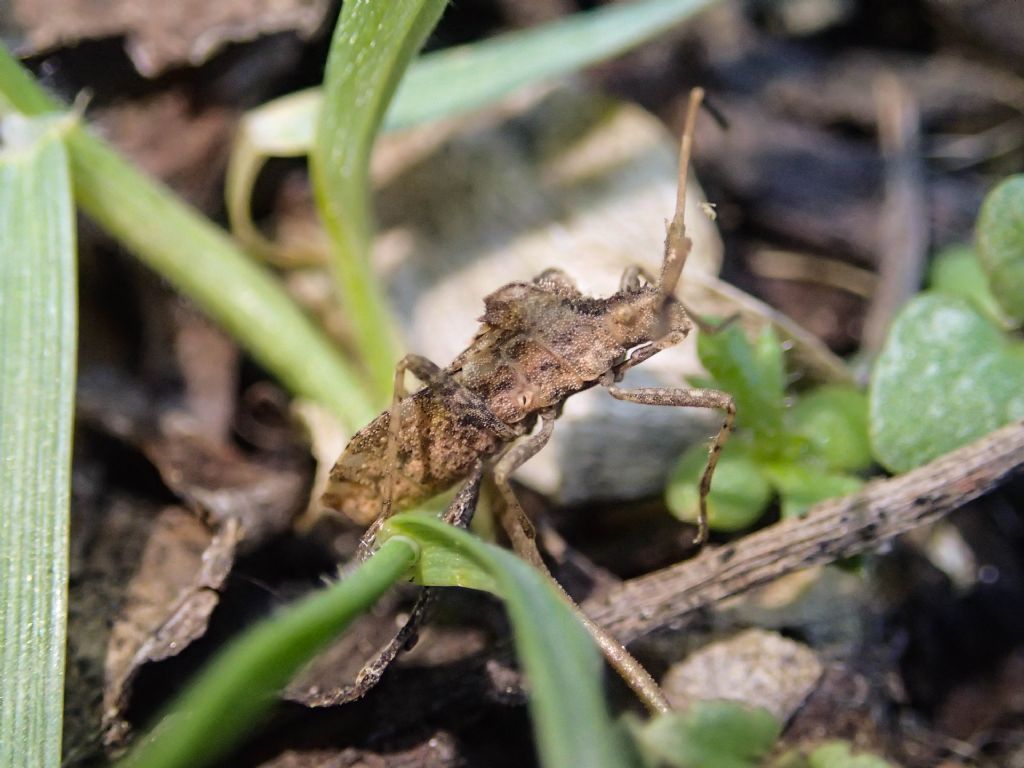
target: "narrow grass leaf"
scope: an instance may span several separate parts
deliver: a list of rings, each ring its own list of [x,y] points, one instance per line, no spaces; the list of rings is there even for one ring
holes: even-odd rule
[[[447,0],[405,0],[399,4],[380,0],[351,0],[345,3],[333,36],[324,79],[324,104],[320,113],[310,159],[311,169],[318,206],[333,244],[332,265],[346,313],[354,331],[355,340],[382,404],[391,390],[394,366],[400,353],[397,335],[381,289],[374,278],[370,260],[373,226],[369,181],[370,152],[382,119],[400,78],[443,12]]]
[[[494,101],[523,86],[568,73],[619,54],[669,30],[672,26],[711,5],[714,0],[649,0],[609,6],[576,14],[534,29],[502,35],[482,42],[453,48],[424,57],[414,66],[400,86],[394,104],[386,119],[387,129],[397,129],[467,111]]]
[[[505,600],[520,661],[528,677],[530,688],[530,707],[542,765],[552,768],[575,766],[579,768],[622,767],[632,765],[620,734],[612,722],[603,699],[601,684],[602,659],[586,630],[545,577],[511,553],[488,544],[423,512],[392,517],[381,532],[382,537],[397,535],[414,539],[423,548],[416,572],[430,575],[432,585],[447,586],[466,583],[468,570],[476,568],[480,572],[471,578],[478,585],[488,584]],[[448,576],[437,563],[459,561],[459,568]]]
[[[335,638],[353,619],[368,609],[393,583],[400,579],[417,557],[417,547],[407,540],[395,539],[384,544],[367,562],[330,588],[320,591],[251,629],[217,656],[173,705],[151,733],[142,739],[133,752],[119,765],[123,768],[194,768],[215,763],[243,734],[257,725],[259,717],[274,703],[277,692],[319,651]]]
[[[256,359],[293,392],[329,406],[351,430],[360,427],[377,411],[362,380],[321,330],[299,309],[271,273],[256,265],[222,229],[176,198],[170,190],[136,170],[84,128],[76,125],[66,133],[76,202],[106,230],[222,325]],[[14,107],[28,114],[38,114],[59,108],[0,45],[0,91]]]
[[[4,136],[9,140],[13,121],[19,122],[22,141],[8,141],[0,152],[0,490],[0,767],[60,766],[67,597],[70,473],[76,352],[76,280],[74,218],[68,161],[60,135],[59,120],[28,120],[12,114],[3,120]]]
[[[522,87],[559,77],[625,52],[663,34],[681,22],[713,4],[714,0],[644,0],[636,2],[605,6],[572,15],[552,23],[424,55],[411,64],[384,118],[383,130],[406,128],[431,120],[457,115],[496,101]],[[265,245],[250,218],[249,207],[252,185],[267,157],[297,157],[311,152],[323,102],[323,90],[315,88],[289,94],[250,111],[242,121],[230,164],[226,196],[233,229],[260,246]]]

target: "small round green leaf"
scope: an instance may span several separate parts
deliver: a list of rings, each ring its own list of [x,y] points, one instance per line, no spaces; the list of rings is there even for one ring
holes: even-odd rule
[[[711,373],[722,389],[731,393],[737,403],[737,421],[754,431],[760,441],[770,443],[775,442],[781,433],[784,404],[784,370],[781,345],[773,329],[766,327],[752,344],[741,327],[733,324],[713,333],[701,333],[698,337],[698,352],[702,365]]]
[[[824,744],[813,751],[808,758],[808,768],[894,768],[891,764],[877,756],[865,753],[852,755],[850,743],[842,741],[835,741]]]
[[[931,291],[969,300],[984,315],[1002,327],[1012,327],[1016,324],[1009,318],[992,293],[987,275],[983,270],[974,248],[967,246],[954,246],[945,249],[938,254],[931,265],[928,282]]]
[[[713,530],[728,531],[742,530],[756,522],[770,501],[772,492],[759,467],[749,454],[749,449],[745,443],[736,443],[728,446],[723,452],[714,474],[711,491],[708,498],[709,525]],[[688,522],[697,520],[699,505],[699,483],[707,458],[707,450],[702,446],[695,446],[682,457],[671,477],[666,492],[666,502],[669,509],[676,517]]]
[[[869,394],[870,436],[874,455],[887,468],[898,473],[920,465],[1024,415],[1024,346],[1007,338],[965,300],[924,293],[908,303],[896,319],[874,368]]]
[[[853,388],[839,385],[830,385],[818,388],[799,399],[790,412],[792,431],[805,438],[807,452],[824,462],[827,467],[834,470],[855,471],[865,469],[872,461],[868,432],[868,408],[865,394]]]
[[[864,484],[861,479],[854,476],[832,472],[806,463],[782,463],[764,466],[764,471],[769,481],[779,493],[782,518],[796,517],[801,515],[818,502],[847,495],[859,489]]]
[[[1004,180],[988,194],[982,206],[977,223],[977,241],[979,260],[988,277],[992,292],[1004,310],[1018,322],[1024,321],[1024,175],[1016,175]]]
[[[780,724],[767,710],[749,708],[735,702],[723,701],[698,702],[686,712],[665,714],[639,726],[633,722],[631,730],[642,753],[653,763],[674,768],[703,768],[708,765],[717,768],[755,768],[773,747],[780,734]]]

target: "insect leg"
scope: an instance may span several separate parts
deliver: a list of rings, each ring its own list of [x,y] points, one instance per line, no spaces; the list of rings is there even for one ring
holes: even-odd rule
[[[509,478],[516,469],[536,454],[548,441],[553,430],[554,413],[541,413],[542,424],[540,432],[513,446],[496,464],[494,472],[495,483],[505,503],[501,515],[501,523],[518,555],[533,565],[549,579],[593,637],[609,663],[649,709],[654,712],[668,712],[671,708],[663,692],[650,674],[616,639],[595,623],[582,611],[554,578],[541,557],[535,541],[535,529],[523,511],[509,482]]]
[[[405,375],[408,370],[425,384],[429,384],[444,373],[440,367],[425,357],[413,354],[406,354],[396,365],[395,370],[392,402],[390,407],[389,426],[386,451],[385,470],[387,477],[381,499],[381,509],[377,519],[371,528],[374,535],[380,526],[392,513],[393,500],[397,467],[398,438],[401,428],[400,418],[401,402],[408,394],[405,384]]]
[[[641,277],[649,284],[653,285],[655,281],[643,266],[635,265],[630,265],[625,269],[620,281],[620,291],[625,292],[636,292],[641,289]]]
[[[541,558],[535,542],[536,533],[533,525],[523,510],[509,482],[510,477],[514,471],[539,452],[550,439],[554,425],[554,416],[548,413],[542,413],[541,431],[513,445],[498,461],[494,469],[494,481],[504,501],[504,507],[501,517],[502,524],[509,536],[513,548],[518,554],[543,572],[548,572]]]
[[[361,698],[377,685],[384,673],[400,652],[410,649],[416,644],[419,628],[436,596],[436,589],[424,588],[417,598],[404,624],[390,641],[378,651],[376,655],[364,665],[358,674],[352,687],[345,692],[343,699],[346,703]],[[466,482],[462,485],[443,516],[444,521],[461,528],[467,527],[476,509],[483,472],[483,463],[478,461]]]
[[[707,512],[707,498],[711,485],[711,480],[723,446],[731,433],[736,411],[734,400],[729,394],[715,390],[692,388],[658,388],[624,389],[609,383],[606,387],[612,396],[620,400],[648,405],[694,407],[719,409],[726,413],[726,417],[710,448],[707,462],[700,481],[698,531],[694,543],[703,545],[706,541],[708,535]]]
[[[460,488],[446,510],[442,519],[447,523],[463,529],[468,528],[477,507],[480,486],[483,475],[483,462],[478,460],[467,480]]]

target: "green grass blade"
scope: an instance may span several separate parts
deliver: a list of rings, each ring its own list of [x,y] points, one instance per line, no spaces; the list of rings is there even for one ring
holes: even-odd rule
[[[571,72],[622,53],[666,31],[673,25],[711,5],[715,0],[647,0],[643,2],[623,3],[571,15],[559,21],[524,31],[502,35],[477,43],[452,48],[425,56],[413,65],[399,87],[394,104],[385,121],[386,129],[397,129],[470,110],[496,100],[520,87]]]
[[[411,64],[384,119],[384,131],[409,127],[429,120],[456,115],[497,100],[523,86],[562,76],[627,51],[661,34],[712,4],[716,0],[644,0],[637,2],[605,6],[535,28],[503,34],[487,40],[426,54]],[[253,147],[268,156],[293,157],[309,153],[323,102],[322,88],[310,88],[280,97],[247,113],[243,130],[249,134]]]
[[[60,766],[68,567],[69,494],[76,350],[76,283],[74,217],[67,157],[55,121],[20,121],[27,131],[42,130],[29,144],[0,149],[0,766]],[[17,117],[7,117],[6,127]]]
[[[558,77],[622,53],[653,38],[712,4],[715,0],[644,0],[627,4],[605,6],[535,28],[504,34],[484,41],[424,55],[411,64],[384,119],[384,131],[413,126],[424,121],[456,115],[490,103],[526,85]],[[233,228],[260,243],[249,215],[251,185],[267,157],[297,157],[311,152],[323,102],[322,89],[312,88],[283,96],[248,112],[239,128],[240,139],[232,154],[226,195]]]
[[[294,393],[316,400],[331,408],[349,428],[359,427],[374,415],[375,409],[361,379],[320,329],[298,308],[271,273],[254,263],[225,232],[178,199],[166,187],[144,176],[80,125],[68,130],[67,143],[76,200],[84,210],[139,258],[194,301],[236,339],[257,360]],[[15,108],[29,115],[59,108],[0,45],[0,92]]]
[[[401,352],[390,311],[375,280],[370,261],[373,226],[369,181],[369,155],[383,116],[401,76],[442,13],[447,0],[405,0],[397,4],[382,0],[356,0],[345,3],[333,36],[324,79],[324,105],[320,113],[310,163],[318,205],[333,244],[332,261],[340,295],[353,328],[357,345],[383,404],[391,391],[394,366]]]
[[[151,733],[141,741],[132,753],[120,764],[122,768],[195,768],[212,763],[237,741],[275,701],[275,695],[301,667],[330,642],[356,617],[367,610],[394,582],[401,578],[416,558],[417,547],[401,537],[388,542],[357,570],[326,590],[320,591],[244,634],[212,661],[199,678],[187,689]]]
[[[150,180],[80,128],[68,137],[77,201],[88,214],[148,265],[203,308],[291,391],[330,406],[350,429],[360,427],[376,413],[361,379],[319,328],[298,308],[271,273],[253,262],[223,231],[193,209],[180,202],[167,188]]]
[[[473,536],[424,513],[408,513],[394,517],[385,524],[380,539],[397,535],[415,540],[422,548],[415,573],[430,576],[430,583],[438,585],[470,584],[481,587],[490,586],[505,600],[520,661],[529,679],[531,712],[542,764],[550,768],[621,768],[632,765],[620,734],[609,716],[602,694],[602,660],[590,636],[546,578],[513,554],[483,542]]]

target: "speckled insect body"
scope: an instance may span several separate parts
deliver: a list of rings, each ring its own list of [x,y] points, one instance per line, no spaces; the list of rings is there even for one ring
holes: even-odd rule
[[[679,185],[675,214],[669,226],[661,271],[656,280],[636,267],[625,271],[618,291],[605,299],[584,296],[565,273],[551,268],[531,281],[507,284],[485,297],[481,325],[469,346],[445,369],[418,355],[407,355],[396,367],[393,406],[355,435],[333,468],[324,503],[358,521],[373,522],[362,539],[361,556],[368,557],[381,524],[394,511],[413,506],[463,481],[445,519],[464,526],[469,520],[483,469],[488,466],[503,502],[497,512],[515,551],[544,573],[548,570],[537,549],[532,525],[523,513],[509,480],[514,471],[546,445],[565,400],[576,393],[600,385],[617,399],[648,405],[705,407],[725,410],[727,418],[713,442],[701,482],[697,539],[701,544],[707,536],[706,500],[719,452],[730,431],[736,410],[730,395],[707,389],[622,388],[619,383],[630,368],[686,338],[695,325],[674,293],[691,244],[684,227],[686,178],[694,123],[702,94],[696,90],[691,98],[680,158]],[[611,664],[652,710],[665,711],[669,704],[653,679],[622,646],[576,608],[578,617],[584,622]],[[373,686],[398,651],[412,638],[428,600],[425,592],[400,634],[363,668],[351,695],[357,697]],[[405,391],[406,371],[415,375],[424,385],[411,395]]]
[[[489,459],[534,428],[539,415],[558,410],[569,396],[601,383],[626,363],[630,350],[665,336],[670,331],[683,338],[691,326],[680,304],[670,299],[666,306],[655,285],[640,285],[639,276],[611,297],[599,299],[583,296],[561,272],[547,271],[530,283],[508,284],[485,298],[481,326],[469,347],[441,372],[425,372],[426,386],[397,403],[398,425],[395,450],[393,508],[404,509],[442,492],[468,475],[476,459]],[[357,520],[369,523],[381,512],[389,468],[387,458],[391,411],[382,414],[354,437],[331,473],[332,484],[324,502]],[[430,365],[414,357],[405,360],[403,367],[424,369]]]

